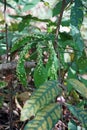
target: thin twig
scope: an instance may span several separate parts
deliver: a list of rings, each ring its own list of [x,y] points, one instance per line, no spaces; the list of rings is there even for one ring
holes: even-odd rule
[[[65,8],[66,2],[66,0],[63,0],[62,3],[61,12],[59,17],[58,20],[56,31],[55,42],[56,45],[58,41],[58,37],[60,26],[63,14]]]
[[[11,76],[11,78],[8,85],[9,89],[9,130],[13,130],[13,83],[12,82],[13,78]],[[8,61],[8,56],[9,58],[8,51],[8,29],[6,17],[6,9],[7,3],[6,5],[6,0],[4,0],[4,12],[5,26],[5,39],[6,43],[7,57],[7,63]],[[12,72],[9,71],[10,75]],[[12,79],[12,80],[11,81],[11,79]]]
[[[24,121],[23,125],[21,126],[20,130],[23,130],[24,128],[24,127],[28,121]]]
[[[65,8],[66,2],[66,0],[63,0],[62,3],[61,11],[59,16],[57,25],[55,38],[54,45],[55,50],[57,54],[57,56],[59,60],[59,81],[61,84],[61,68],[60,55],[58,43],[58,38],[60,26],[63,14]]]
[[[10,102],[9,107],[10,107],[9,111],[10,109],[9,114],[9,122],[10,130],[13,130],[13,88],[12,79],[9,84],[9,87],[10,91],[9,89],[10,94],[9,92],[10,98],[9,99],[10,101],[9,104]]]
[[[9,26],[7,26],[6,13],[6,0],[4,0],[4,14],[5,26],[5,36],[6,46],[7,50],[6,48],[7,52],[7,63],[8,61],[8,32],[7,27]]]

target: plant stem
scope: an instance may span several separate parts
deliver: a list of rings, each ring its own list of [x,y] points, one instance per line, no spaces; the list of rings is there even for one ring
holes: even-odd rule
[[[58,21],[56,31],[54,45],[54,47],[57,54],[57,56],[59,60],[59,75],[58,73],[59,77],[59,81],[61,84],[61,66],[60,55],[58,43],[58,38],[60,26],[63,14],[65,8],[66,2],[66,0],[63,0],[62,3],[61,11],[59,17],[58,16]]]
[[[8,25],[7,27],[6,15],[6,0],[4,0],[4,13],[5,25],[5,38],[7,51],[7,63],[8,61],[8,30],[7,29]]]
[[[9,130],[13,130],[13,99],[12,101],[13,94],[13,90],[12,86],[13,88],[12,84],[12,80],[10,80],[9,84],[8,82],[9,92],[9,98],[10,96],[9,101]],[[8,52],[8,48],[9,50],[8,45],[8,27],[6,17],[6,7],[7,3],[6,5],[6,0],[4,0],[4,12],[5,26],[5,39],[7,52],[7,63],[8,61],[8,56],[9,58]],[[13,72],[8,72],[11,73]],[[8,75],[9,75],[9,74],[8,73]],[[13,79],[13,78],[12,77],[12,79]]]
[[[9,114],[9,122],[10,130],[13,130],[13,97],[12,99],[13,95],[13,90],[12,86],[13,88],[12,83],[12,79],[9,84],[9,90],[10,88],[9,92],[10,90],[9,96],[10,94],[10,100],[9,98],[10,102],[9,107],[10,108],[9,111],[10,109]]]

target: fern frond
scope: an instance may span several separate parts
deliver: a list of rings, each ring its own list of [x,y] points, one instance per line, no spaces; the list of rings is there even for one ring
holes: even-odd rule
[[[16,70],[18,78],[24,86],[27,86],[27,78],[25,69],[24,65],[25,61],[25,55],[27,54],[31,47],[32,43],[30,44],[28,43],[24,48],[22,52],[20,54],[19,60],[18,61]]]
[[[34,81],[35,85],[37,88],[44,83],[47,79],[47,73],[46,69],[43,64],[43,59],[42,61],[43,57],[42,52],[42,47],[40,43],[38,43],[37,46],[37,54],[38,52],[37,61],[37,65],[34,71]]]
[[[36,34],[32,34],[28,35],[30,34],[26,35],[28,34],[21,36],[21,38],[17,39],[13,45],[11,49],[11,53],[19,49],[29,42],[35,42],[38,41],[36,42],[40,41],[38,42],[42,41],[47,40],[45,41],[52,39],[53,40],[54,39],[54,35],[50,34],[49,35],[47,34],[43,34],[39,33],[41,34],[37,33],[38,34],[34,33]]]
[[[23,36],[20,38],[16,40],[11,49],[11,53],[19,49],[29,42],[30,38],[30,36],[26,35],[24,36]]]
[[[51,130],[52,128],[55,124],[60,118],[61,112],[61,108],[57,103],[53,103],[49,105],[38,112],[36,116],[33,120],[28,122],[25,127],[24,130]]]
[[[32,116],[35,116],[37,112],[38,111],[46,105],[48,104],[56,98],[56,96],[61,94],[61,89],[62,88],[58,87],[58,82],[56,81],[49,81],[45,83],[38,88],[34,93],[29,100],[27,100],[25,104],[24,105],[24,106],[21,112],[21,120],[23,121],[28,119]]]
[[[49,79],[53,80],[57,80],[58,76],[57,78],[58,65],[59,67],[58,63],[58,59],[56,55],[56,53],[53,46],[52,41],[49,41],[48,45],[49,53],[49,58],[46,66],[48,73],[48,75]]]

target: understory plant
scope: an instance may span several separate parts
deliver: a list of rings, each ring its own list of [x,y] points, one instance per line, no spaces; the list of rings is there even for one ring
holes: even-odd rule
[[[85,50],[85,46],[83,38],[80,30],[83,22],[84,17],[86,17],[87,13],[87,7],[85,7],[86,0],[74,0],[76,1],[68,0],[59,0],[52,4],[55,5],[52,7],[50,2],[46,0],[40,1],[41,0],[34,0],[31,2],[20,0],[21,1],[13,0],[17,6],[18,4],[24,8],[20,11],[17,9],[17,15],[10,15],[8,16],[14,19],[22,19],[8,26],[9,34],[10,36],[10,32],[15,33],[12,36],[12,44],[9,50],[10,54],[13,55],[18,51],[18,60],[16,70],[16,74],[18,79],[24,88],[28,90],[29,85],[28,78],[29,74],[32,77],[35,88],[30,98],[25,102],[23,107],[21,111],[21,116],[19,120],[24,121],[28,120],[27,124],[25,125],[24,130],[51,130],[58,121],[62,119],[62,107],[65,106],[79,122],[79,126],[87,130],[87,74],[85,79],[84,77],[87,71],[87,56]],[[25,13],[27,15],[22,15],[21,12],[25,11],[25,12],[36,6],[40,2],[42,2],[49,10],[51,16],[47,18],[42,18]],[[74,119],[70,119],[67,126],[69,130],[73,130],[74,127],[77,130],[78,124],[75,124]],[[36,22],[42,22],[46,24],[46,31],[43,32],[41,28],[36,27],[32,24]],[[31,67],[28,71],[25,66],[25,62],[32,62],[33,60],[35,63],[35,67]],[[66,99],[62,104],[57,102],[56,98],[62,96]],[[54,22],[50,19],[54,17],[57,19]],[[3,42],[0,46],[5,54],[3,47]],[[65,12],[69,12],[69,16],[65,16]],[[4,41],[2,37],[0,39],[0,43]],[[4,83],[0,82],[0,86],[2,87]],[[6,6],[10,6],[13,8],[8,1],[9,4]],[[69,29],[69,33],[65,29]],[[10,40],[9,38],[9,42],[11,42]]]

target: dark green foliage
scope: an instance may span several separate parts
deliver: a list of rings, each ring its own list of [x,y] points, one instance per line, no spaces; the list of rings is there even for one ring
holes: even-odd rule
[[[42,58],[43,59],[41,45],[41,44],[40,42],[37,46],[38,57],[37,58],[37,65],[34,71],[34,82],[36,87],[38,87],[44,83],[47,79],[47,71],[43,64]]]
[[[87,59],[85,55],[84,57],[82,56],[78,59],[77,64],[79,69],[82,70],[86,70],[87,68]]]
[[[84,50],[84,43],[80,31],[84,16],[85,18],[87,7],[86,9],[87,4],[86,0],[62,0],[54,2],[53,7],[49,5],[53,4],[48,1],[50,0],[44,1],[46,0],[34,0],[30,1],[22,0],[13,0],[11,6],[10,0],[7,0],[6,6],[14,9],[15,4],[15,11],[16,15],[10,15],[8,10],[8,18],[10,17],[12,21],[9,23],[7,23],[7,35],[6,34],[6,27],[4,30],[4,25],[6,21],[4,19],[3,13],[0,14],[0,62],[4,61],[3,54],[5,54],[5,58],[7,57],[7,53],[11,55],[14,61],[16,59],[15,52],[17,52],[17,57],[19,53],[19,57],[16,70],[17,76],[22,85],[25,87],[24,90],[28,90],[31,84],[27,84],[33,82],[35,90],[28,101],[22,103],[25,105],[21,111],[21,121],[30,120],[33,115],[34,119],[30,121],[25,125],[24,130],[51,130],[55,124],[61,117],[61,108],[58,104],[54,103],[57,96],[64,96],[66,102],[79,106],[79,108],[66,103],[65,102],[66,106],[75,117],[82,123],[82,127],[85,127],[87,130],[87,110],[84,109],[87,107],[87,76],[86,71],[87,73],[87,57]],[[41,18],[39,18],[37,9],[36,16],[31,15],[33,14],[31,8],[35,7],[39,9],[39,7],[43,13],[43,6],[46,10],[46,11],[50,10],[53,15],[49,19],[43,18],[44,13]],[[68,129],[72,130],[77,129],[78,124],[73,121],[73,115],[71,119],[68,124]],[[35,69],[32,65],[32,69],[26,68],[25,69],[24,64],[28,61],[36,63]],[[7,86],[7,83],[0,81],[0,90]],[[3,103],[3,95],[1,95],[0,102],[1,107]],[[57,33],[58,33],[58,40],[56,43],[57,44],[55,47],[55,42]],[[66,91],[62,91],[59,85],[61,85]],[[37,6],[38,2],[42,2],[41,6]],[[64,12],[63,18],[61,20],[62,12]],[[61,83],[58,81],[54,81],[59,79],[61,78]],[[40,28],[39,23],[43,22]],[[4,4],[5,3],[1,0],[0,3]],[[66,12],[69,12],[69,14],[66,16]],[[65,1],[65,5],[61,4]],[[8,40],[6,42],[6,35]],[[66,53],[69,56],[65,56]],[[30,75],[30,81],[28,80]],[[8,51],[7,48],[7,43],[8,45]],[[67,85],[63,87],[62,85]],[[59,24],[58,22],[59,19]],[[70,33],[69,31],[70,28]],[[66,61],[67,58],[67,63]],[[85,79],[84,77],[85,74]]]
[[[78,51],[79,48],[78,55],[81,56],[84,48],[84,43],[82,38],[81,35],[80,31],[74,26],[71,25],[72,30],[71,28],[71,34],[75,43],[76,43],[75,46],[75,47]]]
[[[54,35],[45,33],[44,34],[38,33],[34,34],[36,33],[32,34],[26,35],[27,34],[20,36],[21,37],[17,39],[14,43],[11,49],[11,52],[17,51],[17,50],[22,48],[23,47],[28,43],[35,42],[37,43],[38,41],[51,40],[49,39],[54,40]]]
[[[39,1],[40,3],[40,0],[33,0],[31,1],[23,1],[24,8],[22,9],[25,11],[26,11],[34,7],[35,7],[36,3],[37,5]]]
[[[37,88],[44,83],[47,79],[47,72],[46,68],[42,65],[38,64],[40,65],[37,65],[34,71],[34,79],[35,85]]]
[[[6,45],[4,44],[0,41],[0,55],[2,55],[6,53]]]
[[[18,30],[21,31],[27,26],[29,26],[30,20],[29,21],[28,17],[24,18],[23,18],[18,27]]]
[[[68,82],[77,92],[81,94],[81,96],[82,96],[87,99],[87,89],[85,85],[78,80],[74,79],[69,79]]]
[[[87,130],[87,110],[82,109],[84,108],[80,108],[70,105],[71,104],[66,104],[66,105],[73,115],[82,123],[83,127],[85,127]]]
[[[60,15],[62,4],[62,0],[60,0],[55,6],[53,9],[53,17],[58,15],[59,13]],[[66,7],[70,2],[71,4],[71,0],[66,0],[65,3],[64,7]]]
[[[34,17],[30,14],[24,16],[20,15],[8,15],[12,18],[22,18],[20,19],[24,20],[24,25],[26,22],[25,23],[26,19],[28,23],[28,19],[30,22],[31,20],[33,21],[46,22],[52,22],[48,19],[42,19],[35,17]],[[23,23],[22,20],[21,22]],[[27,23],[26,26],[27,28]],[[19,24],[20,24],[20,23],[19,22]]]
[[[74,5],[71,10],[71,20],[70,18],[71,22],[71,25],[75,26],[76,28],[80,29],[83,19],[83,8],[81,0],[76,0]],[[78,14],[79,14],[79,15],[78,16]]]
[[[46,66],[48,74],[48,78],[52,80],[57,80],[58,76],[57,78],[58,65],[59,67],[58,63],[58,59],[56,55],[56,53],[54,49],[52,41],[49,41],[48,46],[49,56],[48,61]]]
[[[19,60],[17,66],[17,74],[19,79],[25,87],[26,85],[27,87],[27,81],[26,72],[24,66],[24,64],[26,60],[25,56],[27,55],[25,54],[29,54],[28,53],[30,49],[30,48],[34,47],[35,48],[37,44],[37,55],[38,53],[37,61],[37,65],[34,70],[34,82],[36,87],[38,87],[42,84],[48,79],[47,70],[44,66],[42,53],[43,51],[43,43],[45,42],[37,42],[40,41],[49,40],[50,36],[51,35],[41,34],[32,34],[34,35],[30,35],[28,36],[26,35],[21,38],[16,42],[14,43],[12,48],[11,51],[12,53],[22,48],[23,51],[21,51]],[[57,59],[56,57],[56,53],[54,57],[53,55],[55,54],[53,52],[52,56],[55,58],[51,60],[53,60],[53,61]],[[57,60],[56,63],[55,62],[53,63],[56,64],[56,71],[57,69]],[[56,79],[55,77],[52,79]],[[32,57],[31,55],[30,59]],[[33,55],[35,52],[32,54]],[[56,73],[55,74],[56,76]]]
[[[62,2],[61,0],[60,3],[59,1],[53,9],[53,16],[55,16],[59,14],[61,10]]]
[[[27,86],[27,78],[25,69],[24,65],[25,61],[25,56],[29,51],[31,47],[31,44],[28,43],[24,48],[22,52],[20,53],[20,57],[18,62],[17,65],[17,70],[16,68],[17,75],[19,79],[24,86]]]
[[[71,25],[71,35],[72,35],[74,40],[75,40],[77,48],[78,50],[78,47],[81,52],[79,52],[79,55],[81,55],[84,47],[83,41],[81,37],[80,30],[79,32],[82,23],[83,21],[83,8],[81,0],[76,0],[74,4],[74,6],[72,6],[71,11],[70,21]]]
[[[28,43],[30,39],[30,37],[28,36],[25,36],[21,37],[21,38],[16,40],[11,49],[11,53],[18,50],[25,45],[27,44],[25,43]]]
[[[77,127],[75,122],[71,121],[69,121],[68,125],[68,129],[73,130],[77,130]]]

